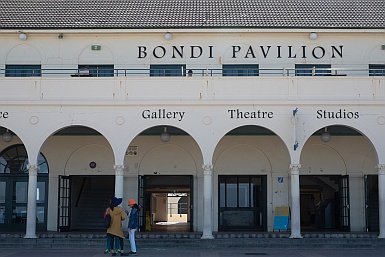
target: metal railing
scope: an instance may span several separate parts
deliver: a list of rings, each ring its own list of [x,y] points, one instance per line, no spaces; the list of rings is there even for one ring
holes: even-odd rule
[[[364,69],[342,68],[300,68],[302,69],[288,68],[262,69],[253,70],[237,69],[232,70],[217,68],[211,68],[193,69],[181,70],[177,72],[168,73],[166,72],[162,73],[157,70],[146,68],[148,69],[121,69],[99,70],[91,70],[87,72],[79,69],[66,69],[58,68],[54,69],[48,68],[43,68],[41,69],[0,69],[0,77],[84,77],[146,77],[179,77],[184,76],[191,77],[199,77],[244,76],[270,76],[274,77],[279,76],[359,76],[385,76],[385,69]]]

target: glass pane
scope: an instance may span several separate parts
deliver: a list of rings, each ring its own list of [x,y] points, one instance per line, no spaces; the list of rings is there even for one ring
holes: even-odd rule
[[[24,224],[26,223],[27,215],[26,206],[15,206],[17,207],[13,207],[12,214],[12,223],[15,224]]]
[[[369,65],[369,76],[385,76],[385,65],[384,65],[378,64],[380,65]]]
[[[0,182],[0,204],[4,204],[5,203],[6,187],[6,182]]]
[[[1,156],[0,157],[0,173],[8,173],[10,172],[7,166],[7,163],[5,159]]]
[[[220,192],[220,207],[225,207],[225,183],[223,182],[221,182],[219,187],[221,188],[219,188]]]
[[[28,184],[27,182],[16,182],[14,183],[14,187],[13,202],[16,203],[27,203]]]
[[[239,178],[239,187],[238,191],[239,197],[238,202],[239,200],[239,207],[249,207],[249,178]]]
[[[151,65],[150,68],[150,76],[182,76],[186,75],[181,73],[185,73],[186,67],[185,65]]]
[[[259,74],[259,65],[223,65],[223,76],[258,76]]]
[[[42,207],[38,206],[37,209],[37,223],[44,223],[45,221],[44,216],[45,218],[44,211],[44,206]]]
[[[5,206],[0,205],[0,224],[4,224],[5,222]]]
[[[7,182],[0,182],[0,224],[4,224],[5,222],[5,205],[4,207],[5,201],[6,183]]]
[[[39,168],[38,173],[46,173],[44,174],[48,173],[48,165],[44,157],[44,156],[41,155],[43,154],[39,154],[38,158],[38,162]]]
[[[45,182],[38,182],[37,185],[37,195],[36,197],[37,203],[44,203],[45,201]]]
[[[261,194],[261,178],[252,178],[251,181],[251,185],[250,189],[251,191],[250,198],[251,206],[249,207],[259,207],[261,206],[258,201],[258,194],[261,198],[263,194]],[[264,199],[261,199],[261,203],[264,202]]]
[[[237,207],[237,179],[235,178],[229,178],[228,180],[227,178],[226,189],[226,207]]]

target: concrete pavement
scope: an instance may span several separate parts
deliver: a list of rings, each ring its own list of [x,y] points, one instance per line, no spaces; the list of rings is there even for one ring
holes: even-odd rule
[[[142,249],[138,249],[138,256],[145,257],[230,257],[255,256],[278,257],[364,257],[368,256],[373,257],[381,257],[385,256],[385,249],[275,249],[241,248],[231,249],[227,248],[222,250],[200,249],[185,249],[147,248]],[[103,246],[98,249],[73,249],[75,250],[65,249],[60,250],[52,249],[34,249],[24,250],[20,249],[16,250],[0,250],[0,257],[108,257],[112,255],[103,253]]]

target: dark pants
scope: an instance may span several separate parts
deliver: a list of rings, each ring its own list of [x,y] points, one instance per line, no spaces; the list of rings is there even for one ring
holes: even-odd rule
[[[121,238],[117,236],[111,234],[107,234],[107,235],[110,239],[111,250],[118,250],[116,249],[115,248],[115,243],[114,245],[115,239],[118,240],[119,240],[120,245],[120,249],[121,251],[124,250],[124,243],[123,238]]]

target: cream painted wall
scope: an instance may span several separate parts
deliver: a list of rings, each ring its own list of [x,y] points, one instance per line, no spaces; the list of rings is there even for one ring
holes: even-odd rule
[[[378,174],[375,165],[385,161],[384,117],[385,81],[383,77],[368,77],[365,71],[357,77],[284,77],[280,74],[257,77],[229,77],[155,78],[143,76],[104,78],[72,78],[67,74],[28,78],[0,77],[0,96],[0,112],[9,112],[9,118],[0,118],[0,126],[11,129],[16,135],[11,143],[0,142],[0,150],[16,143],[24,143],[32,153],[42,151],[49,161],[50,172],[48,230],[56,230],[57,203],[57,180],[59,175],[115,175],[114,164],[123,164],[127,166],[124,176],[124,208],[128,199],[138,197],[138,175],[160,173],[194,175],[194,231],[203,230],[203,183],[202,164],[210,162],[214,165],[213,186],[213,224],[216,231],[218,222],[218,176],[225,174],[255,174],[267,176],[268,192],[268,230],[272,231],[274,207],[290,204],[289,166],[300,153],[301,174],[347,174],[352,176],[351,193],[352,229],[362,230],[363,224],[363,174]],[[42,68],[77,68],[78,64],[114,64],[116,68],[149,68],[150,64],[186,64],[188,68],[221,68],[222,64],[238,64],[258,63],[261,68],[294,68],[295,63],[326,63],[339,68],[367,69],[369,63],[384,64],[385,53],[380,46],[384,44],[382,32],[353,33],[353,32],[326,30],[319,34],[317,41],[310,41],[307,32],[294,31],[289,33],[247,30],[208,33],[183,31],[175,32],[172,41],[165,41],[162,33],[131,32],[123,34],[65,33],[63,40],[57,40],[57,34],[30,33],[26,42],[19,41],[14,33],[0,32],[0,69],[7,64],[42,64]],[[332,125],[344,125],[359,130],[364,137],[333,137],[326,145],[315,137],[310,137],[317,129]],[[192,136],[173,136],[169,143],[162,143],[157,136],[151,137],[136,136],[144,129],[159,125],[175,126],[185,130]],[[273,130],[279,136],[261,137],[223,137],[229,130],[244,125],[258,125]],[[86,125],[99,131],[105,137],[49,137],[57,130],[70,125]],[[158,110],[163,108],[187,112],[183,121],[161,119],[146,120],[140,115],[144,109]],[[316,119],[316,113],[319,108],[335,111],[341,108],[360,112],[360,118],[356,120],[338,119]],[[273,111],[275,116],[271,119],[238,119],[229,117],[229,109]],[[327,57],[320,59],[313,58],[307,51],[307,58],[301,58],[303,46],[309,50],[319,45],[325,47]],[[300,147],[297,152],[293,151],[294,127],[291,121],[292,110],[299,106],[299,121],[296,134]],[[201,58],[189,58],[189,45],[202,45],[204,52]],[[174,46],[186,45],[184,58],[171,58],[170,49]],[[343,58],[329,58],[331,45],[343,45]],[[154,58],[151,51],[160,44],[168,50],[164,58]],[[138,156],[124,156],[128,145],[138,146]],[[148,58],[138,58],[138,46],[147,46]],[[249,46],[255,49],[256,58],[243,58]],[[263,58],[260,46],[272,46],[267,58]],[[238,45],[242,48],[236,58],[232,58],[232,45]],[[287,45],[292,45],[294,58],[288,58]],[[101,51],[89,50],[92,44],[102,45]],[[208,58],[207,48],[213,44],[213,58]],[[277,58],[277,45],[283,45],[281,58]],[[88,168],[91,160],[98,164],[95,169]],[[284,183],[278,183],[277,177],[284,177]]]
[[[273,30],[269,33],[250,30],[208,33],[196,32],[175,32],[172,41],[166,41],[161,33],[132,32],[124,34],[83,33],[77,34],[67,32],[62,40],[58,40],[56,33],[52,30],[53,34],[29,33],[27,42],[21,43],[13,33],[2,32],[0,55],[0,63],[18,63],[22,60],[38,61],[33,56],[40,57],[42,64],[48,67],[58,65],[66,65],[75,67],[79,63],[86,62],[90,64],[96,63],[101,64],[101,59],[104,64],[114,63],[120,68],[134,67],[141,68],[148,66],[149,64],[178,63],[188,60],[190,65],[200,67],[219,67],[223,63],[231,64],[237,61],[233,57],[233,45],[242,47],[236,57],[240,58],[246,56],[248,49],[252,46],[255,57],[242,58],[242,63],[259,63],[261,68],[272,68],[293,67],[294,63],[332,63],[339,67],[353,66],[357,68],[364,67],[368,61],[375,62],[383,62],[385,53],[380,48],[382,42],[383,32],[366,33],[363,37],[351,32],[326,30],[320,34],[316,41],[310,40],[307,31],[301,32],[280,33]],[[331,52],[331,45],[338,46],[343,45],[343,52],[344,60],[355,60],[354,64],[335,58],[330,58]],[[203,57],[190,59],[190,46],[203,46]],[[312,57],[312,50],[319,46],[325,47],[326,58],[318,59]],[[183,58],[172,58],[172,46],[185,46]],[[166,50],[165,58],[156,58],[151,54],[156,46],[163,46]],[[147,51],[147,58],[138,58],[139,46],[145,46]],[[288,46],[293,46],[292,53],[297,58],[288,58]],[[282,45],[280,62],[277,62],[278,51],[276,45]],[[91,45],[101,45],[101,51],[91,51]],[[213,46],[213,58],[209,58],[209,46]],[[303,45],[306,47],[306,58],[302,58]],[[260,46],[264,46],[267,57],[263,56]],[[357,46],[365,46],[361,51],[357,51]],[[26,51],[26,47],[32,48]],[[271,46],[270,51],[266,49]]]

